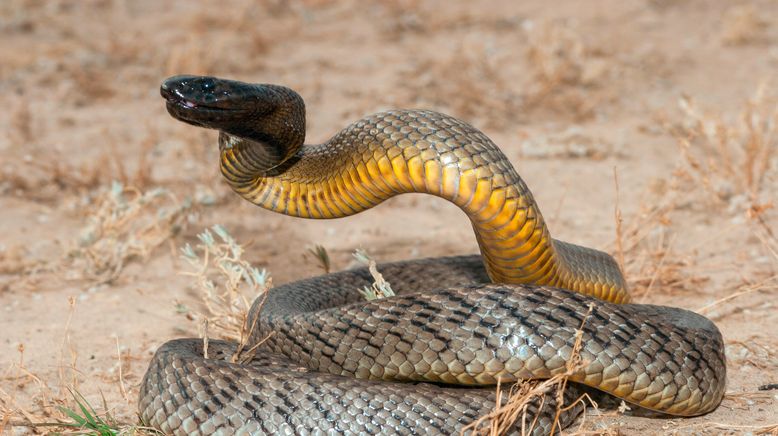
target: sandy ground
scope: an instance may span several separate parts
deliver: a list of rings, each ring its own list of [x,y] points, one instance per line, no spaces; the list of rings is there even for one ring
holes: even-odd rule
[[[46,432],[22,425],[61,417],[55,405],[72,402],[66,388],[74,386],[101,411],[104,404],[122,422],[135,423],[138,385],[154,349],[170,338],[197,335],[198,325],[186,311],[202,304],[177,250],[206,228],[220,223],[247,248],[243,258],[270,271],[276,284],[321,273],[309,249],[317,243],[328,249],[335,271],[352,265],[351,253],[360,246],[380,261],[474,252],[478,249],[466,219],[455,207],[437,199],[411,195],[395,198],[371,211],[345,219],[318,222],[289,218],[258,209],[230,193],[218,174],[215,135],[170,119],[157,92],[161,79],[177,73],[205,74],[291,86],[304,96],[308,110],[308,142],[320,142],[359,117],[387,108],[428,108],[455,115],[480,128],[503,148],[536,196],[555,238],[610,251],[623,260],[636,300],[699,310],[718,324],[728,344],[728,394],[716,412],[694,419],[655,419],[620,416],[587,416],[584,429],[628,434],[776,432],[778,427],[778,391],[758,391],[760,385],[778,382],[777,229],[778,145],[775,90],[778,61],[778,4],[772,1],[635,0],[542,2],[336,1],[48,1],[5,0],[0,5],[0,178],[0,433]],[[126,186],[125,199],[136,206],[134,190],[169,192],[121,219],[122,203],[105,202],[114,179]],[[617,230],[616,208],[624,219]]]

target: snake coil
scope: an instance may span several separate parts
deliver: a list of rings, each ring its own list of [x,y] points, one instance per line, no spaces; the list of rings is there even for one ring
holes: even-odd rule
[[[139,405],[142,420],[166,432],[181,434],[243,433],[250,434],[307,434],[325,432],[425,434],[457,432],[494,407],[494,383],[549,377],[564,372],[575,347],[577,329],[582,330],[581,365],[569,379],[650,410],[681,416],[699,415],[715,409],[723,397],[726,375],[722,336],[714,324],[702,316],[677,308],[631,304],[618,264],[605,253],[552,239],[531,193],[499,148],[479,130],[457,119],[433,111],[409,110],[389,111],[361,119],[321,145],[305,145],[305,108],[300,96],[288,88],[197,76],[174,76],[161,85],[169,113],[178,120],[219,131],[221,171],[233,190],[252,203],[276,212],[303,218],[333,218],[354,215],[400,193],[422,192],[441,197],[459,206],[471,220],[482,255],[422,259],[378,266],[400,295],[366,303],[358,291],[373,280],[365,269],[335,273],[287,284],[271,290],[262,308],[255,302],[249,317],[258,321],[250,339],[254,343],[274,331],[251,362],[239,365],[226,360],[235,344],[212,342],[210,359],[203,358],[202,345],[197,339],[179,339],[164,344],[154,356],[142,384]],[[533,435],[550,433],[557,399],[529,404]],[[562,426],[574,421],[580,407],[561,416]],[[571,387],[562,401],[572,402],[578,387]]]

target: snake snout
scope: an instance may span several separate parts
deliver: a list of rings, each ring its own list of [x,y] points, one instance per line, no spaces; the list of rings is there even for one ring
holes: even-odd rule
[[[163,81],[160,87],[160,94],[165,99],[168,112],[176,119],[195,125],[208,128],[223,129],[227,128],[238,122],[243,121],[243,114],[253,109],[244,96],[245,92],[242,88],[249,85],[238,82],[206,76],[178,75],[169,78]]]
[[[160,92],[163,97],[170,102],[181,104],[189,108],[204,107],[211,109],[235,109],[235,90],[236,86],[228,81],[207,76],[180,75],[167,78],[161,85]]]

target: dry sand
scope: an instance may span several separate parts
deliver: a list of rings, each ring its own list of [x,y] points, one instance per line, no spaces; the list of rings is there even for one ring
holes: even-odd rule
[[[209,74],[249,81],[284,84],[298,90],[308,104],[309,142],[320,142],[359,117],[387,108],[428,108],[455,115],[480,128],[503,148],[534,193],[556,238],[618,253],[616,206],[623,216],[621,252],[636,300],[700,310],[718,324],[728,344],[728,394],[716,412],[690,420],[587,416],[584,429],[630,434],[775,432],[778,425],[778,391],[757,391],[760,385],[778,382],[777,230],[778,138],[775,124],[778,48],[778,5],[773,1],[634,0],[541,2],[335,1],[31,1],[4,0],[0,8],[0,276],[0,432],[15,434],[45,430],[16,425],[29,420],[49,421],[61,416],[54,406],[70,399],[65,387],[74,386],[102,411],[102,393],[110,410],[122,422],[135,423],[138,385],[154,349],[170,338],[197,335],[198,324],[189,318],[202,305],[176,249],[207,227],[222,223],[246,247],[245,259],[270,271],[276,284],[320,273],[308,249],[318,243],[328,250],[335,270],[350,266],[354,249],[362,247],[380,261],[475,252],[477,247],[466,218],[455,207],[437,199],[412,195],[399,197],[358,216],[333,221],[306,221],[259,210],[231,193],[218,176],[216,134],[179,123],[168,116],[158,92],[159,81],[172,74]],[[176,198],[160,197],[125,223],[113,222],[113,234],[94,232],[95,218],[122,206],[99,205],[114,180],[143,191],[164,188]],[[169,223],[156,211],[179,212]],[[756,127],[750,131],[742,124],[745,113]],[[192,198],[192,209],[175,208]]]

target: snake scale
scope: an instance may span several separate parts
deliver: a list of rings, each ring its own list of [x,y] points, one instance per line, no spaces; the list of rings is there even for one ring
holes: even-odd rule
[[[232,189],[250,202],[279,213],[303,218],[333,218],[354,215],[400,193],[428,193],[452,201],[469,216],[481,255],[423,259],[379,265],[379,269],[399,295],[367,302],[358,290],[373,282],[367,269],[348,270],[272,288],[263,304],[255,302],[248,319],[257,321],[249,346],[274,332],[248,364],[232,363],[227,359],[236,344],[211,340],[209,359],[204,358],[202,340],[184,339],[170,341],[158,349],[142,382],[139,409],[143,421],[170,434],[316,434],[321,433],[452,434],[494,408],[496,382],[547,378],[565,371],[574,349],[577,329],[583,330],[579,354],[583,364],[569,377],[572,382],[563,400],[568,404],[586,386],[652,411],[679,416],[701,415],[718,407],[724,392],[726,373],[722,336],[707,318],[681,309],[631,303],[617,263],[605,253],[552,239],[531,193],[499,148],[479,130],[457,119],[432,111],[400,109],[362,118],[321,145],[305,145],[305,110],[302,98],[289,88],[198,76],[175,76],[164,81],[160,90],[172,117],[190,124],[219,130],[221,171]],[[538,435],[551,433],[557,399],[529,404],[530,427],[517,423],[513,429]],[[568,425],[581,410],[578,406],[561,415],[560,426]]]

